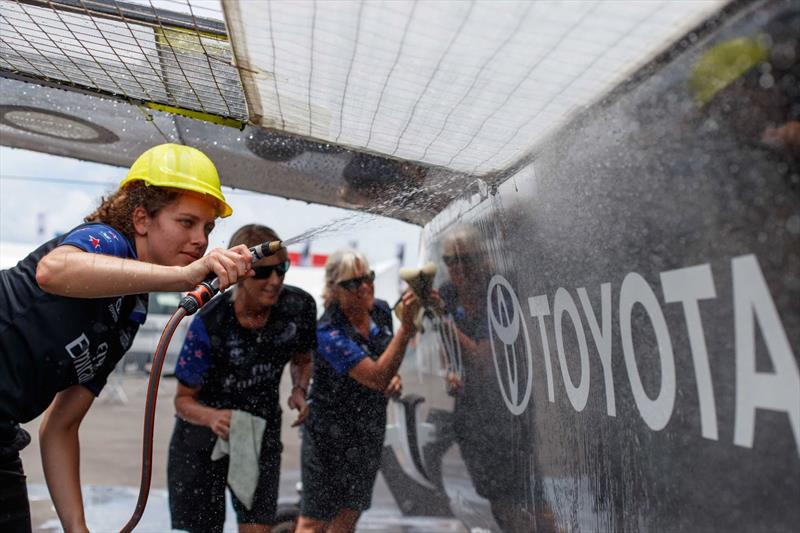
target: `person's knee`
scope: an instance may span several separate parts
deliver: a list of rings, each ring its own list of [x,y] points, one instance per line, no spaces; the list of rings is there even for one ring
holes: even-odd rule
[[[300,516],[298,520],[295,528],[294,533],[324,533],[326,524],[320,521],[311,519],[306,517]]]

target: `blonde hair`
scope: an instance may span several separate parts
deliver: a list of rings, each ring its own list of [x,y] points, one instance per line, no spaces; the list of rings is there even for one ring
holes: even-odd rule
[[[324,307],[327,308],[333,303],[333,289],[337,282],[353,276],[360,265],[364,271],[369,271],[369,264],[365,256],[360,252],[354,249],[343,249],[335,252],[329,256],[325,266],[325,282],[322,295]]]

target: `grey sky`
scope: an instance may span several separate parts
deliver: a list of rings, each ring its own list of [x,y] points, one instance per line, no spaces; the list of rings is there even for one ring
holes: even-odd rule
[[[114,190],[128,169],[86,162],[0,146],[0,241],[38,244],[81,223],[83,217],[97,205],[100,196]],[[311,253],[329,253],[354,241],[372,263],[395,257],[398,243],[406,244],[405,265],[416,265],[420,227],[390,219],[365,215],[354,219],[352,211],[278,198],[246,191],[225,188],[224,193],[235,211],[231,217],[219,220],[210,240],[210,247],[225,247],[232,233],[243,224],[256,222],[272,226],[285,239],[336,220],[347,218],[346,223],[334,224],[340,230],[329,232],[312,242]],[[39,213],[44,213],[45,236],[38,236]],[[303,245],[294,245],[290,249],[301,251]]]

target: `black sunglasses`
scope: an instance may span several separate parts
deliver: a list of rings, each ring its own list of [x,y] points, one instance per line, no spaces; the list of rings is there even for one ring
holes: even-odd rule
[[[371,285],[375,279],[375,275],[374,271],[370,271],[367,275],[337,282],[337,285],[349,291],[353,291],[359,288],[363,283],[367,283]]]
[[[470,255],[443,255],[442,259],[446,266],[449,267],[459,265],[469,266],[475,262],[475,258]]]
[[[280,277],[283,277],[289,269],[290,265],[290,261],[284,261],[276,265],[266,266],[254,266],[253,269],[255,273],[253,277],[255,279],[268,279],[274,270]]]

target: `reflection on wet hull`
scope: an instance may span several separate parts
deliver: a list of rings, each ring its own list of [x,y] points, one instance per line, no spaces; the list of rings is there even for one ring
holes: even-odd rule
[[[492,190],[469,190],[424,228],[422,257],[439,268],[435,284],[458,331],[460,348],[431,334],[420,337],[403,391],[425,398],[425,409],[416,416],[419,426],[437,420],[421,453],[431,482],[446,492],[452,512],[471,526],[507,531],[796,531],[800,509],[800,401],[798,285],[800,146],[794,137],[772,142],[774,131],[799,131],[797,77],[800,73],[800,15],[795,1],[752,4],[724,22],[724,28],[652,68],[643,83],[619,88],[618,97],[586,111],[546,143],[518,172]],[[717,83],[733,51],[745,68]],[[759,47],[765,33],[775,42],[771,56]],[[762,83],[762,68],[772,68],[768,83]],[[491,516],[498,526],[484,526]]]

